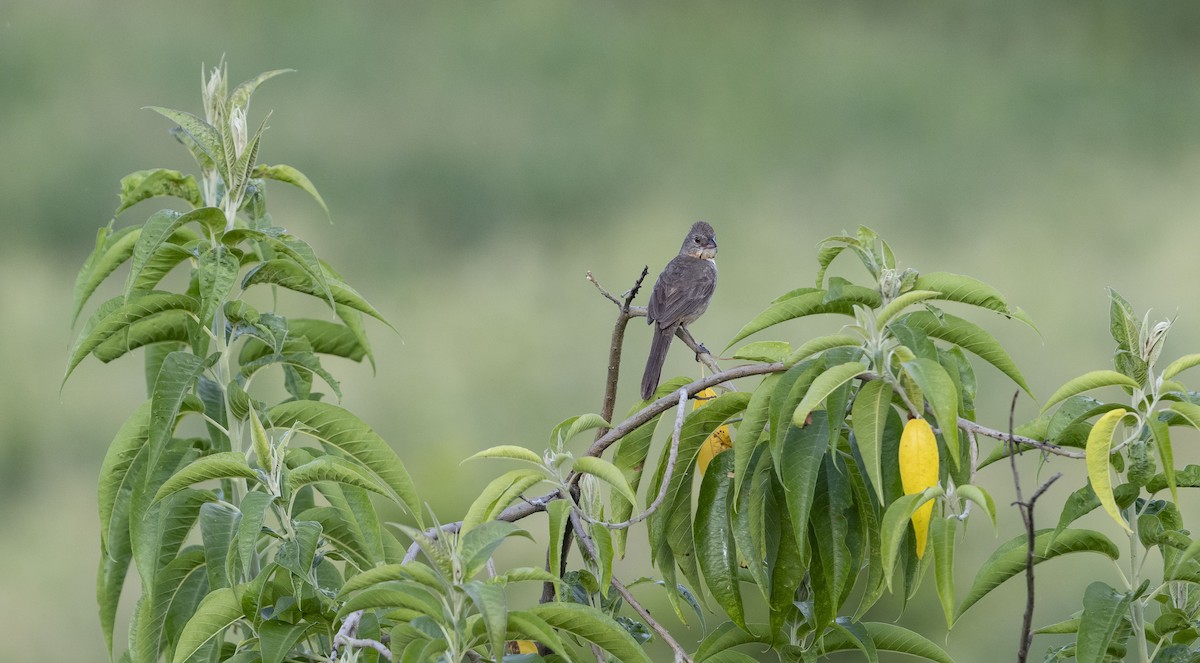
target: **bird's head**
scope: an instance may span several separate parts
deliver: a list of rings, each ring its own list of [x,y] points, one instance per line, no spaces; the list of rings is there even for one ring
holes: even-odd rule
[[[680,249],[680,254],[702,259],[713,259],[717,253],[717,244],[715,238],[715,232],[711,225],[704,221],[700,221],[695,223],[689,231]]]

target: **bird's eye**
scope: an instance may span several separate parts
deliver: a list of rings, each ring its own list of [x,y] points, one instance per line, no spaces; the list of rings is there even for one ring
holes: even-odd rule
[[[698,244],[701,243],[701,237],[698,236],[694,236],[693,238],[694,242]]]

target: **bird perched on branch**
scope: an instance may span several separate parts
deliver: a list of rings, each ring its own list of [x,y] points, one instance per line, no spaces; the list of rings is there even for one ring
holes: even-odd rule
[[[657,388],[664,362],[673,337],[679,327],[685,327],[700,317],[706,310],[716,285],[717,273],[715,262],[717,247],[714,230],[708,223],[701,221],[694,224],[685,238],[677,256],[669,262],[657,279],[647,307],[647,322],[654,325],[651,348],[641,384],[642,400],[648,400]]]

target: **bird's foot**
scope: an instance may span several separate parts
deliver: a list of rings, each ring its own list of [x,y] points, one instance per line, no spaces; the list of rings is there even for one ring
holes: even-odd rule
[[[696,361],[698,362],[702,361],[701,355],[706,354],[711,356],[711,352],[702,344],[698,344],[697,347],[696,357]]]

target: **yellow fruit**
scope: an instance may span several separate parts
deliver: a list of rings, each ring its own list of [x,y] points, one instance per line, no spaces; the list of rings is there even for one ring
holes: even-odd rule
[[[701,476],[703,476],[711,460],[718,454],[732,447],[732,442],[728,425],[722,425],[712,432],[701,446],[697,456],[697,468]],[[693,410],[701,408],[717,396],[713,389],[708,388],[698,393],[694,401]]]
[[[937,442],[933,431],[925,419],[911,419],[905,426],[899,445],[899,468],[904,493],[908,495],[922,492],[938,483],[939,460]],[[923,558],[926,546],[929,522],[932,515],[933,503],[931,500],[918,509],[911,518],[916,540],[916,551],[918,558]]]

